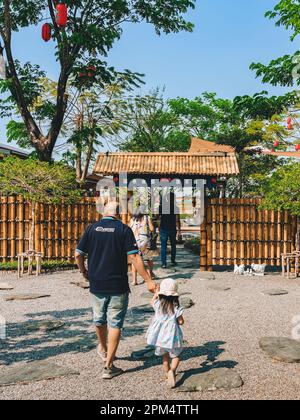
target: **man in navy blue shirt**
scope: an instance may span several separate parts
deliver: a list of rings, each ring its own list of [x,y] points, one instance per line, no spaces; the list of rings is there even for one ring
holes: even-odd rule
[[[90,289],[92,301],[94,321],[99,342],[97,349],[98,354],[105,363],[103,379],[110,379],[124,372],[113,364],[118,347],[124,322],[128,307],[129,294],[128,269],[128,258],[145,281],[150,292],[155,292],[156,286],[146,270],[142,259],[132,230],[117,219],[118,203],[109,203],[106,207],[102,220],[88,227],[78,245],[76,252],[76,260],[81,273],[90,283]],[[84,258],[88,257],[88,270],[85,265]]]

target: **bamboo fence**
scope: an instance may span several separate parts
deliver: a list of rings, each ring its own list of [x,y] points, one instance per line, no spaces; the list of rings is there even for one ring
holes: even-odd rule
[[[231,266],[237,264],[243,264],[247,265],[256,264],[265,264],[269,266],[277,267],[281,267],[281,254],[291,252],[295,250],[297,227],[297,218],[286,212],[267,210],[259,210],[260,199],[212,199],[207,201],[206,210],[206,216],[203,224],[201,228],[201,248],[200,263],[202,271],[211,271],[214,266]]]
[[[201,249],[200,262],[201,270],[212,270],[214,266],[230,266],[236,264],[264,263],[270,266],[281,266],[281,254],[295,251],[297,224],[296,218],[285,212],[258,210],[260,199],[212,199],[207,201],[205,221],[201,227]],[[35,250],[42,253],[45,260],[64,260],[73,262],[75,250],[78,241],[88,225],[100,219],[100,215],[97,213],[93,198],[85,197],[78,203],[70,205],[55,205],[39,204],[36,213],[35,236]],[[31,217],[30,205],[21,196],[5,197],[0,196],[0,261],[4,262],[16,260],[18,254],[28,250],[28,242]],[[128,223],[128,217],[124,216],[123,222]]]

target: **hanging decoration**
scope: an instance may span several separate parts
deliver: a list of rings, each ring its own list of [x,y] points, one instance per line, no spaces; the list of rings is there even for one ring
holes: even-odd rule
[[[57,25],[62,28],[63,28],[67,25],[68,17],[68,9],[66,4],[62,3],[58,3],[56,7],[57,13]]]
[[[47,23],[45,23],[42,27],[42,39],[46,42],[50,41],[52,36],[52,32],[51,25]]]
[[[297,152],[300,151],[300,144],[297,144],[295,147],[295,149]]]
[[[274,141],[273,145],[275,149],[279,147],[279,143],[280,144],[278,139]]]

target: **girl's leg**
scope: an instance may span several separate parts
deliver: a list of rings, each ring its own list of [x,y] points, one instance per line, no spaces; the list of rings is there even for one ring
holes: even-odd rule
[[[148,268],[147,272],[148,271],[150,276],[153,277],[153,269],[154,265],[153,261],[148,261]]]
[[[178,368],[180,361],[181,360],[177,357],[178,358],[173,358],[171,364],[171,369],[176,375],[176,372]]]
[[[169,354],[164,354],[163,357],[163,368],[166,375],[167,375],[170,369],[170,361]]]
[[[133,264],[132,265],[132,285],[136,285],[138,284],[137,281],[137,272]]]

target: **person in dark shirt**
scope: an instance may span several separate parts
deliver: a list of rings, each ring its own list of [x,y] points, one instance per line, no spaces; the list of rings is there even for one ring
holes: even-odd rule
[[[99,342],[97,352],[105,364],[103,379],[110,379],[124,373],[113,364],[118,347],[124,322],[128,307],[129,296],[128,267],[128,258],[147,284],[149,291],[155,293],[156,285],[146,270],[133,233],[131,229],[116,218],[118,203],[109,203],[106,207],[102,220],[88,227],[77,247],[76,254],[76,260],[80,271],[90,284],[90,288],[96,332]],[[88,270],[85,265],[85,257],[88,257]]]
[[[172,192],[165,200],[166,205],[166,209],[164,209],[162,203],[159,210],[160,218],[160,228],[161,250],[161,258],[162,268],[167,268],[167,250],[168,240],[170,240],[171,246],[171,265],[176,266],[176,254],[177,250],[176,247],[177,229],[179,234],[181,233],[181,226],[180,219],[179,210],[175,202],[175,196]]]

